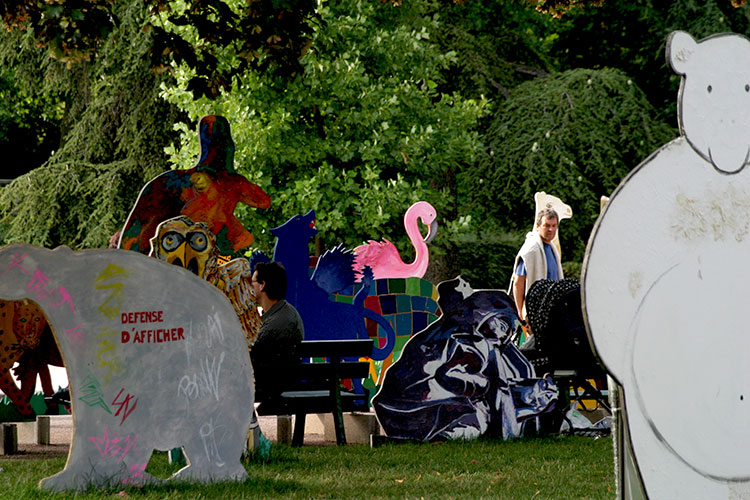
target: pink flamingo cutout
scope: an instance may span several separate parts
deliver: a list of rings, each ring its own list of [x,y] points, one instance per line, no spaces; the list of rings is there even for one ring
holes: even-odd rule
[[[372,240],[354,249],[355,258],[353,267],[358,274],[357,282],[361,280],[361,271],[364,266],[371,266],[375,279],[392,278],[423,277],[429,264],[429,256],[427,245],[437,234],[438,225],[436,219],[436,211],[432,205],[423,200],[412,205],[406,212],[404,216],[404,225],[407,233],[415,249],[415,259],[410,265],[403,262],[396,247],[385,238],[381,242]],[[429,227],[428,235],[423,238],[417,221]]]

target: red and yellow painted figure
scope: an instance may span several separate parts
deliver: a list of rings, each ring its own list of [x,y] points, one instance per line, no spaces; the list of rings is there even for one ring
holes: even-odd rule
[[[204,222],[214,234],[221,255],[232,255],[249,246],[254,240],[253,236],[233,214],[238,202],[264,209],[270,207],[270,197],[258,186],[234,171],[234,146],[227,118],[211,115],[202,118],[199,124],[201,155],[195,167],[185,170],[173,170],[160,175],[145,185],[130,214],[122,232],[119,247],[148,254],[150,250],[150,240],[155,235],[157,226],[164,220],[181,215],[186,215],[195,221]]]

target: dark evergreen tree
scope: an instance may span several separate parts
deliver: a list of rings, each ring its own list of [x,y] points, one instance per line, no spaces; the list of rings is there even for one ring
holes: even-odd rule
[[[44,165],[17,179],[0,191],[0,214],[5,242],[20,241],[51,247],[64,244],[77,248],[106,246],[111,235],[119,229],[143,184],[169,167],[163,148],[174,141],[173,124],[183,115],[160,98],[160,85],[171,78],[168,73],[157,74],[152,69],[150,52],[153,42],[152,32],[144,29],[148,12],[143,2],[120,2],[114,7],[119,23],[97,49],[97,57],[88,62],[80,61],[70,66],[48,56],[46,49],[37,47],[34,31],[2,33],[0,42],[3,61],[11,65],[24,89],[35,89],[35,95],[54,96],[57,105],[63,109],[60,146]]]
[[[467,171],[463,187],[467,198],[472,200],[473,211],[487,239],[500,238],[496,233],[511,232],[521,241],[524,233],[533,228],[534,212],[534,193],[544,191],[559,197],[573,208],[574,218],[562,223],[560,233],[564,261],[580,263],[590,231],[599,212],[599,197],[609,195],[628,172],[657,148],[677,135],[677,131],[659,120],[642,92],[629,77],[617,70],[592,70],[578,69],[555,74],[519,85],[497,109],[485,139],[487,151],[475,167]],[[505,264],[509,278],[512,264],[512,260]],[[579,264],[570,266],[574,273]]]

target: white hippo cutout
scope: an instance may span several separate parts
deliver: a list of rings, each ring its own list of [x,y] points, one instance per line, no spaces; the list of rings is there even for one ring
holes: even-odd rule
[[[74,433],[67,463],[62,472],[41,481],[42,488],[59,491],[144,483],[157,480],[143,472],[153,451],[183,447],[189,464],[175,474],[175,478],[198,481],[243,480],[248,476],[240,461],[253,409],[252,371],[243,331],[230,302],[215,287],[186,270],[134,252],[119,250],[92,250],[75,253],[65,246],[52,250],[25,245],[11,245],[0,249],[0,297],[9,300],[32,299],[42,308],[51,325],[67,369],[73,409]]]
[[[662,147],[631,172],[615,191],[595,227],[587,248],[582,277],[584,313],[593,346],[610,373],[622,385],[626,427],[639,477],[625,474],[619,487],[621,498],[678,499],[750,499],[750,322],[746,313],[750,308],[750,43],[745,37],[732,34],[717,35],[698,42],[685,32],[674,32],[667,40],[667,57],[674,70],[682,76],[679,105],[681,136]]]

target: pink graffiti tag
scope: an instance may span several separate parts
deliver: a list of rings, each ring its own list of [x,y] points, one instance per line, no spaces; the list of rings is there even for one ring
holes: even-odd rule
[[[143,484],[147,478],[143,473],[147,465],[148,464],[135,464],[129,467],[131,475],[121,481],[121,484],[126,485],[135,485],[137,486]]]
[[[115,414],[115,417],[119,416],[122,411],[123,415],[120,424],[121,426],[131,413],[135,410],[138,400],[128,393],[123,401],[118,401],[124,390],[124,388],[120,390],[120,391],[111,404],[114,406],[119,406],[119,408]],[[133,400],[132,407],[130,406],[131,400]]]
[[[59,286],[58,291],[62,297],[59,303],[52,304],[53,307],[58,307],[65,303],[68,304],[74,316],[76,313],[72,298],[67,290],[63,286]]]
[[[50,299],[46,302],[54,307],[58,307],[67,303],[75,315],[75,309],[72,298],[68,291],[63,287],[48,289],[51,279],[38,269],[36,269],[31,279],[26,287],[32,294],[36,294],[37,299],[41,302],[42,300],[49,299],[55,292],[59,293],[61,298],[59,302],[53,303]],[[16,252],[12,258],[10,263],[0,276],[5,275],[11,268],[16,267],[20,269],[24,274],[31,274],[28,270],[21,265],[27,254],[20,255]]]
[[[86,342],[83,338],[83,333],[80,329],[82,324],[80,323],[74,327],[70,329],[65,329],[65,335],[73,351],[79,358],[84,355],[87,347]]]
[[[42,272],[38,270],[35,270],[30,282],[27,284],[27,288],[31,293],[36,294],[38,300],[40,301],[45,299],[51,295],[55,291],[54,287],[51,291],[47,289],[51,279]]]
[[[102,458],[113,458],[118,457],[117,463],[121,463],[128,453],[135,445],[138,435],[137,433],[133,438],[131,434],[123,438],[117,435],[109,436],[107,427],[105,426],[103,437],[90,436],[88,439],[95,444]]]
[[[23,254],[23,255],[19,257],[18,253],[15,253],[12,258],[11,262],[8,266],[0,276],[4,275],[13,267],[17,267],[22,270],[25,274],[29,275],[29,271],[22,266],[21,267],[21,263],[27,256],[27,254]]]
[[[50,278],[38,269],[36,269],[30,281],[27,285],[27,289],[33,294],[36,294],[36,297],[39,302],[43,301],[55,308],[67,303],[74,315],[75,309],[72,298],[67,290],[62,286],[55,288],[49,289]],[[51,296],[57,292],[62,297],[56,304],[51,297]]]

